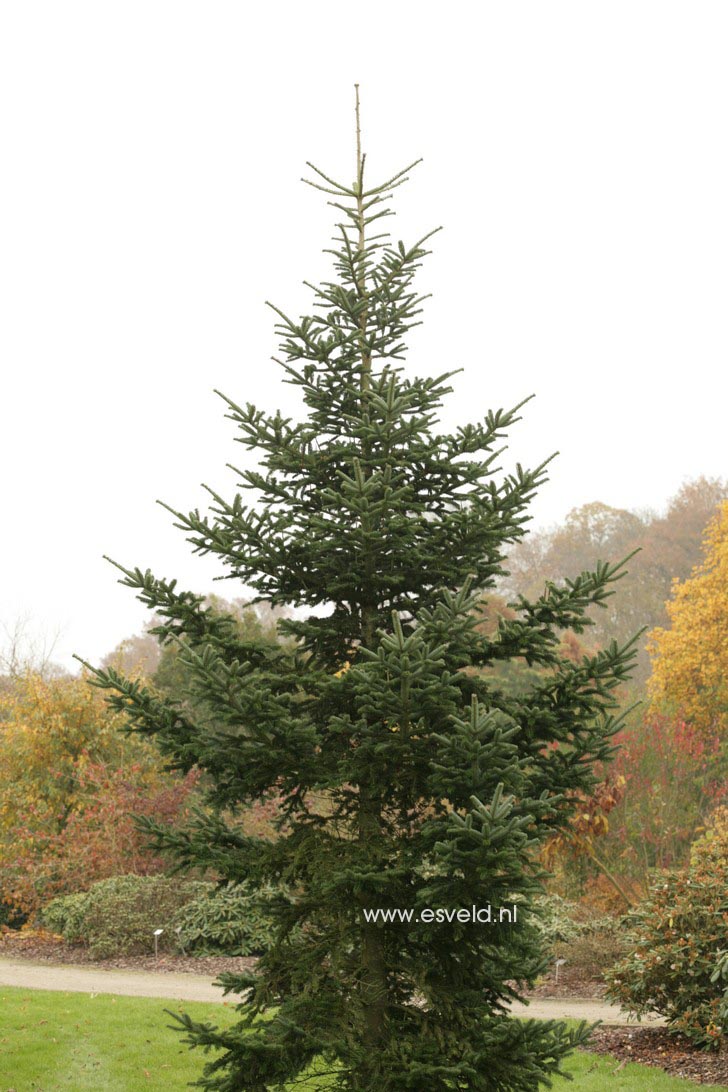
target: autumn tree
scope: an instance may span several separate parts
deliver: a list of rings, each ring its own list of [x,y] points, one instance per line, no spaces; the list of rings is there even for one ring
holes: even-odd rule
[[[652,869],[681,867],[686,861],[690,845],[714,808],[725,797],[728,786],[720,771],[720,747],[717,739],[708,739],[692,725],[679,718],[648,711],[641,717],[637,717],[615,738],[620,747],[610,774],[623,779],[625,787],[623,797],[610,818],[610,827],[602,853],[620,866],[627,875],[645,880]]]
[[[718,735],[724,738],[728,727],[728,502],[725,502],[710,524],[705,536],[704,558],[689,578],[675,585],[672,598],[667,605],[670,627],[656,629],[651,636],[653,672],[650,682],[651,701],[654,708],[683,717],[707,736]]]
[[[550,530],[530,534],[516,545],[509,555],[509,580],[506,586],[511,591],[531,595],[538,594],[545,580],[561,581],[567,572],[579,572],[589,567],[596,558],[604,556],[623,556],[629,553],[645,530],[645,520],[634,513],[594,501],[571,510],[563,523]],[[608,605],[612,608],[615,596]]]
[[[509,574],[501,581],[506,598],[518,594],[533,595],[545,580],[560,581],[564,572],[578,572],[590,567],[596,558],[634,554],[630,561],[629,572],[613,596],[601,608],[590,610],[589,640],[598,646],[614,638],[624,640],[637,631],[665,625],[667,621],[665,605],[675,579],[684,580],[699,561],[703,534],[721,502],[728,496],[728,484],[722,480],[702,477],[684,484],[668,504],[665,514],[661,516],[649,511],[637,513],[593,501],[571,511],[562,524],[530,535],[515,545],[508,558]],[[641,640],[634,679],[641,687],[647,681],[651,668],[645,640]]]
[[[87,765],[79,772],[78,792],[79,806],[61,823],[37,823],[33,815],[13,829],[13,854],[1,863],[0,878],[7,901],[25,912],[35,910],[55,896],[84,891],[98,881],[121,875],[152,875],[169,871],[169,862],[164,856],[151,850],[139,825],[140,818],[147,817],[161,824],[178,825],[186,820],[195,801],[196,773],[190,772],[185,778],[171,777],[158,768],[153,772],[137,761],[121,768],[100,762]]]
[[[154,627],[151,621],[144,629],[143,633],[138,633],[124,639],[109,653],[102,660],[102,666],[112,666],[123,673],[128,677],[138,677],[148,680],[152,680],[159,668],[163,653],[162,649],[155,635],[150,630]]]
[[[655,577],[661,579],[665,591],[663,602],[668,599],[672,583],[675,579],[684,580],[701,561],[704,536],[708,525],[715,517],[720,506],[728,497],[728,481],[702,476],[685,482],[670,500],[664,516],[651,519],[648,524],[648,532],[642,544],[642,554],[640,562],[645,572],[652,571]]]
[[[117,872],[161,870],[167,864],[145,847],[143,839],[132,818],[138,811],[167,821],[180,818],[195,780],[194,773],[184,779],[164,773],[158,753],[143,740],[129,738],[120,732],[121,716],[112,712],[82,677],[45,678],[32,672],[13,679],[13,685],[0,696],[0,745],[3,759],[0,765],[0,899],[29,912],[54,895],[85,888],[94,881]]]
[[[166,579],[119,565],[123,580],[160,619],[159,639],[176,641],[193,678],[199,713],[109,669],[96,671],[96,681],[136,731],[157,739],[169,762],[183,771],[199,765],[208,781],[211,813],[175,835],[149,824],[150,833],[185,866],[214,866],[225,879],[284,880],[290,894],[271,903],[278,939],[250,974],[224,976],[227,988],[244,994],[238,1026],[222,1029],[181,1018],[190,1043],[216,1052],[199,1084],[208,1089],[260,1092],[303,1080],[332,1088],[380,1092],[476,1090],[530,1092],[548,1081],[587,1032],[552,1021],[519,1021],[507,1006],[544,969],[544,955],[530,909],[541,884],[535,851],[569,816],[574,795],[591,787],[594,762],[608,757],[616,730],[614,691],[625,677],[631,652],[616,645],[576,661],[559,651],[562,632],[584,630],[586,610],[608,597],[622,567],[606,563],[518,603],[491,634],[478,629],[475,607],[493,590],[509,545],[523,537],[530,499],[545,476],[545,465],[503,477],[497,470],[498,451],[520,408],[489,413],[447,435],[437,431],[437,412],[454,373],[409,379],[401,367],[408,331],[419,322],[423,299],[413,287],[430,235],[411,246],[392,243],[379,224],[408,169],[377,185],[366,182],[357,111],[356,175],[353,184],[339,183],[314,168],[313,184],[328,192],[340,218],[333,249],[334,276],[315,289],[312,314],[294,320],[276,306],[283,378],[301,391],[305,410],[300,422],[224,399],[244,445],[260,454],[260,469],[238,471],[252,503],[211,490],[211,513],[171,511],[197,551],[212,554],[264,603],[300,607],[306,615],[278,623],[289,644],[267,645],[241,638],[236,625]],[[276,841],[239,835],[226,820],[226,811],[275,792],[283,797],[287,826]],[[544,671],[525,697],[511,696],[478,669],[520,658]],[[473,906],[507,912],[500,926],[462,920]],[[457,920],[431,917],[433,907],[461,914]]]
[[[544,860],[554,874],[558,889],[617,907],[635,900],[644,891],[655,868],[670,869],[685,865],[691,844],[717,804],[725,800],[728,790],[718,739],[708,739],[686,721],[662,714],[634,712],[613,742],[619,747],[615,760],[605,769],[603,779],[580,803],[568,826],[547,843]]]

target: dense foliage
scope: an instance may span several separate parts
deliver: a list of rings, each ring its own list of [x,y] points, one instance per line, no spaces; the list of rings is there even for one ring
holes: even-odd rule
[[[726,751],[718,737],[709,737],[683,720],[650,712],[645,715],[633,714],[614,740],[620,749],[597,788],[581,802],[568,826],[547,843],[542,859],[552,871],[559,889],[575,898],[586,893],[594,904],[622,912],[639,898],[653,869],[679,868],[686,864],[692,843],[714,808],[728,797],[728,783],[725,772]]]
[[[720,742],[717,737],[708,736],[680,718],[650,713],[641,719],[636,719],[615,738],[620,747],[611,775],[624,781],[624,790],[611,815],[608,835],[604,843],[604,852],[622,872],[631,877],[646,876],[650,870],[680,867],[686,863],[692,843],[717,805],[726,798],[728,787]]]
[[[673,596],[667,606],[671,627],[656,630],[653,635],[653,651],[654,663],[650,689],[654,705],[680,715],[708,738],[717,735],[724,738],[728,733],[728,502],[725,502],[706,531],[704,558],[689,578],[674,588]]]
[[[41,918],[44,924],[61,934],[70,943],[79,943],[87,946],[91,955],[98,958],[120,955],[155,953],[154,930],[164,929],[158,940],[158,949],[178,951],[177,935],[174,929],[175,916],[182,906],[192,901],[206,885],[191,881],[180,881],[178,877],[124,875],[111,877],[93,884],[87,892],[58,897],[43,908]]]
[[[238,883],[219,886],[208,884],[201,885],[198,894],[178,911],[173,922],[180,944],[185,951],[200,955],[216,955],[220,954],[244,956],[263,953],[271,947],[275,936],[270,905],[288,898],[287,894],[280,886],[252,884],[249,880]]]
[[[649,682],[650,703],[644,715],[630,717],[615,741],[620,747],[615,763],[596,793],[580,808],[567,833],[559,836],[562,853],[557,863],[572,885],[578,874],[578,853],[591,859],[621,892],[624,901],[630,903],[652,868],[676,868],[686,863],[690,845],[711,811],[728,797],[728,686],[728,501],[716,508],[704,535],[703,556],[688,579],[676,584],[667,610],[672,626],[654,630],[649,641],[653,670]],[[682,493],[711,499],[711,492],[696,483]]]
[[[672,1026],[703,1046],[718,1046],[728,1030],[723,1023],[725,982],[716,973],[720,952],[728,935],[728,808],[717,810],[712,826],[694,845],[689,868],[680,871],[663,873],[656,881],[647,898],[636,911],[632,954],[616,966],[610,977],[611,996],[637,1015],[655,1011],[666,1016]]]
[[[96,880],[124,871],[154,873],[164,869],[162,857],[149,849],[134,822],[134,814],[153,816],[161,823],[181,821],[197,777],[193,771],[184,778],[164,772],[158,753],[143,740],[126,736],[118,730],[123,718],[113,713],[83,678],[43,678],[33,672],[14,678],[0,696],[0,741],[4,758],[0,766],[0,891],[6,903],[29,913],[54,895],[84,889]]]

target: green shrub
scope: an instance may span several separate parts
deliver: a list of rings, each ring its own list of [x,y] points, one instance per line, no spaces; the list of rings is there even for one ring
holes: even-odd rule
[[[577,920],[578,908],[576,904],[567,900],[556,894],[548,894],[537,897],[534,901],[534,924],[540,933],[545,946],[553,952],[559,942],[569,942],[579,935],[580,926]]]
[[[83,892],[56,897],[43,908],[39,916],[42,924],[54,932],[61,935],[70,943],[78,943],[82,940],[84,910],[87,893]]]
[[[224,954],[245,956],[265,952],[273,942],[274,930],[269,904],[285,896],[281,889],[268,886],[257,888],[247,881],[218,888],[211,884],[177,912],[173,924],[185,951],[208,955]]]
[[[283,889],[270,886],[258,888],[247,882],[220,887],[210,883],[159,876],[143,877],[129,874],[95,883],[87,892],[57,897],[45,906],[40,915],[41,923],[64,937],[67,942],[85,944],[94,958],[147,953],[154,950],[153,933],[158,928],[165,929],[159,938],[159,950],[178,951],[181,946],[188,952],[200,955],[249,955],[265,952],[272,942],[274,929],[270,911],[271,903],[286,897]]]
[[[716,972],[718,954],[728,934],[728,809],[722,808],[716,815],[713,827],[694,845],[689,868],[673,874],[665,874],[638,909],[631,953],[609,975],[609,995],[637,1016],[653,1010],[666,1017],[670,1025],[701,1046],[719,1046],[726,1032],[724,1021],[724,981]]]
[[[728,1026],[728,949],[719,951],[715,968],[711,977],[711,981],[718,984],[723,993],[719,1008],[719,1023],[724,1035]]]
[[[172,921],[178,910],[198,894],[201,884],[169,877],[128,875],[110,878],[96,883],[85,893],[53,899],[43,910],[41,916],[43,922],[61,933],[68,942],[85,944],[93,958],[104,958],[114,955],[144,954],[154,950],[153,933],[156,928],[165,929],[159,939],[160,950],[176,948]]]

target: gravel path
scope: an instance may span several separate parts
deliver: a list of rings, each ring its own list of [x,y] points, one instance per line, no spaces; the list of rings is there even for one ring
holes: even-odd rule
[[[0,958],[0,985],[75,992],[104,993],[194,1001],[217,1002],[224,1000],[221,989],[213,985],[209,977],[190,973],[159,973],[125,970],[94,969],[70,964],[58,965]],[[575,1018],[593,1022],[599,1020],[610,1025],[625,1025],[631,1022],[618,1007],[599,1000],[589,999],[553,999],[535,998],[527,1005],[513,1005],[513,1013],[539,1019]],[[658,1016],[644,1022],[654,1026],[664,1022]]]
[[[516,1015],[539,1019],[570,1019],[585,1020],[590,1023],[600,1021],[607,1025],[616,1026],[636,1025],[635,1019],[631,1019],[619,1007],[600,1000],[571,998],[567,999],[556,999],[534,998],[528,1006],[520,1004],[512,1005],[512,1011]],[[666,1022],[656,1014],[642,1020],[642,1025],[661,1026]]]
[[[0,985],[72,992],[101,993],[194,1001],[217,1002],[225,1000],[221,988],[213,986],[210,977],[188,973],[154,973],[139,971],[91,969],[86,966],[67,964],[61,966],[0,958]]]

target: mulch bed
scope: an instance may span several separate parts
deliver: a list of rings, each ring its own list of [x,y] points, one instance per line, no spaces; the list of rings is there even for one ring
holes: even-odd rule
[[[687,1078],[700,1084],[728,1085],[728,1052],[703,1051],[695,1048],[685,1037],[672,1033],[662,1027],[624,1027],[600,1026],[593,1032],[589,1041],[589,1050],[595,1053],[612,1055],[620,1060],[620,1067],[628,1062],[634,1062],[662,1069],[674,1076]]]
[[[662,1069],[673,1076],[687,1078],[699,1084],[728,1085],[728,1051],[719,1052],[698,1050],[688,1039],[663,1027],[635,1026],[609,1026],[601,1025],[594,1030],[589,1041],[589,1050],[594,1053],[611,1055],[618,1059],[620,1068],[629,1061]],[[553,972],[542,980],[528,995],[534,997],[568,999],[599,999],[604,997],[606,986],[602,979],[587,976],[578,968],[561,967],[558,982]]]
[[[586,975],[579,967],[561,967],[558,980],[554,971],[543,977],[533,989],[529,992],[529,996],[536,998],[574,999],[601,999],[604,995],[606,986],[602,978]]]
[[[87,948],[79,945],[68,945],[63,939],[45,931],[28,930],[7,932],[0,936],[0,957],[58,964],[89,965],[101,969],[120,969],[156,972],[193,973],[213,978],[223,972],[238,972],[250,970],[256,963],[255,957],[193,957],[160,952],[159,958],[155,959],[154,954],[119,956],[100,960],[91,957]]]
[[[611,1055],[619,1060],[618,1068],[631,1061],[663,1069],[672,1075],[689,1079],[700,1084],[728,1085],[728,1051],[717,1053],[697,1050],[688,1040],[661,1027],[618,1027],[602,1025],[595,1029],[589,1041],[589,1050],[594,1053]],[[101,960],[92,959],[85,947],[66,944],[62,939],[44,931],[27,930],[0,934],[0,956],[57,964],[91,965],[100,968],[201,974],[212,978],[225,971],[238,972],[251,969],[255,964],[255,957],[195,957],[162,953],[157,960],[154,955],[122,956]],[[576,969],[562,968],[557,982],[554,975],[545,978],[529,995],[534,997],[571,999],[575,998],[594,999],[604,996],[604,984],[598,979],[586,977]]]

